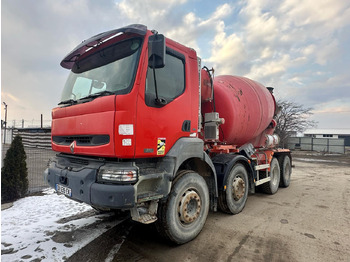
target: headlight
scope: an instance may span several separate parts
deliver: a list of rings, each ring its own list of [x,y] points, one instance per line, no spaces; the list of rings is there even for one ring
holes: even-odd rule
[[[101,167],[98,173],[98,182],[117,183],[132,183],[137,182],[138,177],[138,173],[137,169],[114,169],[111,167]]]

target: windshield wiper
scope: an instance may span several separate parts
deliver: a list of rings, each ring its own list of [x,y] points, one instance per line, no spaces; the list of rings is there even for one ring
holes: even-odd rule
[[[84,100],[87,99],[91,99],[101,96],[103,96],[115,94],[115,92],[105,90],[105,91],[100,92],[88,95],[88,96],[78,99],[78,101]]]
[[[58,105],[69,104],[71,104],[72,105],[77,103],[77,101],[72,99],[68,99],[68,100],[61,101]]]

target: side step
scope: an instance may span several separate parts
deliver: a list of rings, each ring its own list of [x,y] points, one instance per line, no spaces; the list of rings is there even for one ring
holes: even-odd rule
[[[255,186],[258,186],[265,183],[270,181],[271,179],[271,177],[266,177],[268,178],[264,178],[255,182]]]
[[[158,218],[154,215],[146,214],[142,214],[144,215],[139,216],[139,218],[137,222],[139,222],[145,224],[149,224],[155,222],[157,219]]]
[[[135,207],[130,210],[132,220],[145,224],[149,224],[155,222],[157,219],[157,215],[156,217],[158,205],[158,200],[156,201],[150,201],[150,205],[149,203],[148,207],[144,206],[139,207]]]
[[[255,168],[256,171],[264,169],[266,169],[270,168],[270,164],[264,164],[260,165],[256,165]]]

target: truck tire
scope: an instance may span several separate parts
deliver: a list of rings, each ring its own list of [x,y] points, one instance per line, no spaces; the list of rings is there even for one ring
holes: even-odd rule
[[[226,185],[226,190],[221,190],[219,193],[219,199],[218,203],[221,210],[226,213],[233,214],[237,214],[242,211],[245,206],[247,200],[248,194],[248,176],[247,171],[242,164],[236,164],[231,170],[229,175],[227,177],[225,182],[224,180],[224,185]]]
[[[280,186],[285,188],[289,186],[290,182],[291,174],[292,171],[291,166],[291,161],[289,156],[287,155],[285,156],[284,156],[281,162],[280,167]]]
[[[176,178],[170,193],[165,201],[160,201],[158,209],[158,219],[156,223],[156,228],[161,235],[167,239],[177,244],[182,244],[190,241],[196,237],[200,232],[205,224],[209,209],[209,192],[208,187],[204,179],[198,174],[192,171],[186,170],[188,171],[181,171],[180,177]]]
[[[280,169],[278,160],[274,157],[271,162],[270,167],[270,174],[271,180],[261,185],[261,189],[264,190],[262,191],[268,194],[274,194],[278,191],[280,180]]]

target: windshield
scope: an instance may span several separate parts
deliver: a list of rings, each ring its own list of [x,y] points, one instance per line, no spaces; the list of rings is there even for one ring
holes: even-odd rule
[[[139,38],[132,38],[107,47],[92,54],[76,62],[66,82],[61,98],[60,104],[64,104],[73,103],[85,98],[96,97],[100,95],[119,94],[125,94],[129,92],[132,86],[136,71],[137,62],[139,57],[141,42],[143,41]]]

